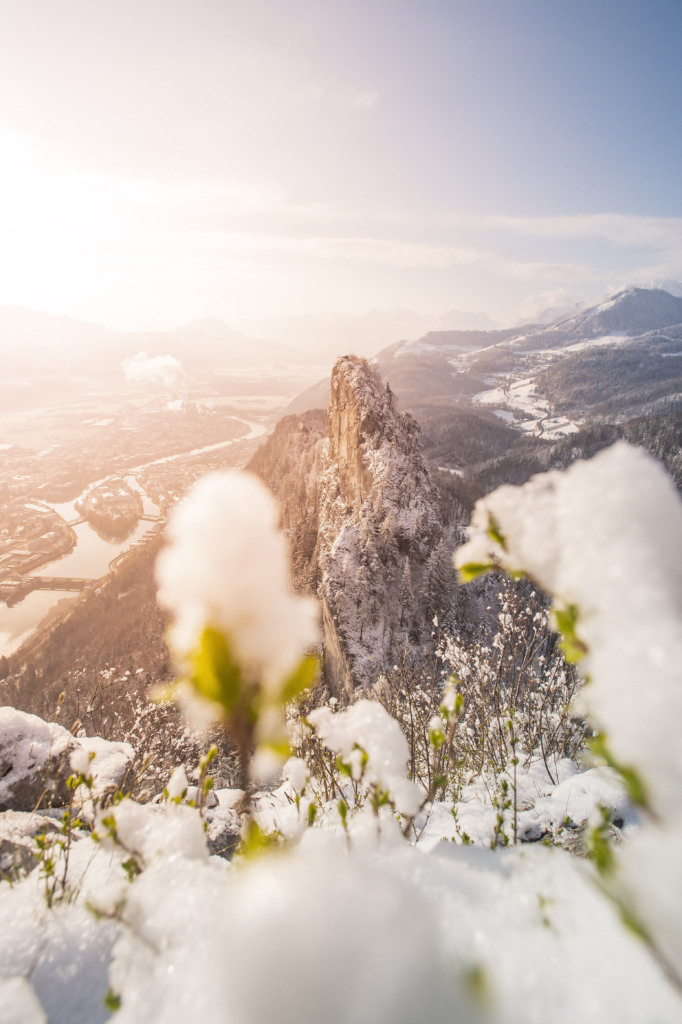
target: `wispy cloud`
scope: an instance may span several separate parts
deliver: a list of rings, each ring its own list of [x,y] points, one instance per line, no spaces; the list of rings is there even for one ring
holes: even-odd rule
[[[443,268],[451,266],[456,263],[469,264],[478,262],[481,258],[481,254],[474,250],[449,247],[418,242],[389,240],[377,238],[326,238],[322,237],[303,240],[294,244],[299,250],[327,258],[337,258],[363,261],[372,263],[387,264],[399,267],[420,267]]]
[[[507,231],[515,234],[557,240],[598,238],[619,246],[641,246],[659,249],[676,249],[682,251],[682,218],[670,217],[666,218],[606,213],[598,214],[527,218],[496,216],[482,218],[480,222],[483,227]]]
[[[491,259],[489,268],[503,275],[523,280],[543,280],[560,281],[565,280],[574,281],[585,280],[594,276],[594,271],[587,266],[573,263],[532,262],[512,261],[496,262]]]
[[[352,101],[352,105],[363,108],[369,108],[375,105],[380,97],[377,91],[364,91],[353,94]]]
[[[379,101],[379,92],[373,89],[358,89],[347,87],[325,88],[318,83],[309,83],[301,90],[300,94],[305,101],[316,102],[329,101],[343,107],[356,107],[368,109],[374,106]]]

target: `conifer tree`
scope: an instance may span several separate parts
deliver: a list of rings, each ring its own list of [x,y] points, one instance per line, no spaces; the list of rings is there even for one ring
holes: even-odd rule
[[[380,524],[379,533],[379,540],[381,557],[384,563],[389,566],[396,564],[398,557],[398,547],[395,532],[395,519],[390,510]]]
[[[424,594],[427,618],[445,610],[450,602],[450,596],[454,583],[454,575],[451,567],[449,554],[444,540],[441,539],[428,558],[426,566],[426,577]]]
[[[403,625],[404,612],[406,607],[410,607],[413,599],[412,588],[411,568],[409,556],[405,560],[400,586],[399,597],[399,601],[401,608],[401,614],[400,625]]]

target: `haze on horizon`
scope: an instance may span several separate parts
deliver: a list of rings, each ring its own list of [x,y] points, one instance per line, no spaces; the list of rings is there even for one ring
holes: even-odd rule
[[[199,317],[214,316],[233,324],[298,314],[404,309],[433,314],[455,309],[487,313],[495,322],[512,323],[546,305],[593,300],[620,285],[682,276],[682,214],[679,119],[681,6],[671,0],[546,3],[542,0],[458,0],[331,2],[255,0],[247,6],[224,0],[121,0],[115,6],[74,0],[1,0],[0,49],[0,305],[17,304],[128,330],[170,329]]]

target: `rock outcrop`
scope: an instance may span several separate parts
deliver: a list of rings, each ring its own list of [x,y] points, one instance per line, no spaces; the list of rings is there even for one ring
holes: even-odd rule
[[[43,806],[59,806],[68,801],[69,791],[66,781],[71,772],[69,761],[70,755],[79,745],[68,731],[56,723],[48,723],[36,716],[6,706],[0,708],[0,810],[33,811],[42,800]]]
[[[448,540],[444,535],[437,492],[419,448],[419,426],[410,415],[397,412],[390,388],[384,386],[377,371],[365,360],[350,356],[338,360],[332,372],[326,438],[322,448],[319,493],[318,559],[325,640],[325,669],[328,686],[337,696],[370,679],[383,655],[408,635],[417,640],[429,632],[432,615],[449,611],[455,587]]]
[[[384,385],[376,366],[350,355],[338,360],[332,372],[329,408],[284,417],[247,468],[261,476],[279,501],[281,528],[290,541],[295,588],[318,594],[321,600],[326,684],[336,697],[374,680],[383,658],[408,637],[414,642],[430,641],[434,614],[442,621],[452,615],[458,590],[451,562],[452,551],[461,538],[461,517],[453,514],[453,503],[434,485],[421,451],[419,424],[408,414],[399,413],[390,386]]]
[[[280,512],[280,526],[289,543],[292,561],[292,575],[295,589],[315,594],[319,581],[317,558],[318,524],[318,493],[321,468],[321,453],[324,442],[327,414],[321,409],[283,417],[277,424],[272,434],[265,443],[254,455],[246,468],[260,476],[276,497]]]
[[[0,707],[0,811],[31,812],[35,810],[63,806],[74,796],[66,781],[72,773],[71,756],[79,748],[92,756],[89,771],[93,779],[92,793],[97,800],[118,789],[124,781],[134,761],[135,755],[131,744],[111,742],[99,737],[75,739],[67,729],[56,723],[49,723],[35,715],[25,713],[9,706]]]

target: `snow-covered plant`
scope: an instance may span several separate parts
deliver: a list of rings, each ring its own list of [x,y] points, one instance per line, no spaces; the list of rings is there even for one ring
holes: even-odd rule
[[[303,654],[318,638],[317,611],[314,601],[291,593],[286,543],[277,528],[278,512],[274,499],[258,478],[244,472],[213,473],[201,479],[172,515],[168,529],[169,544],[156,562],[160,601],[171,610],[174,619],[168,640],[185,677],[176,692],[190,714],[205,721],[221,719],[239,751],[243,783],[248,787],[249,777],[282,764],[289,752],[284,715],[285,706],[311,683],[316,671],[316,660]]]
[[[450,725],[443,717],[445,678],[442,672],[442,661],[434,651],[424,652],[407,640],[391,649],[390,658],[383,663],[371,689],[374,697],[399,725],[406,739],[408,748],[407,773],[431,799],[457,786],[451,755],[450,744],[444,738],[450,731]]]
[[[361,699],[342,711],[335,712],[331,707],[322,707],[310,712],[307,719],[324,746],[337,755],[338,777],[335,785],[340,794],[338,809],[343,825],[347,825],[348,814],[367,806],[378,819],[382,807],[389,807],[409,823],[416,815],[423,801],[423,795],[415,784],[405,777],[409,751],[407,743],[398,723],[377,702]]]
[[[531,587],[502,578],[499,585],[497,633],[491,638],[487,633],[472,641],[439,629],[437,616],[434,620],[435,653],[425,654],[407,642],[392,650],[393,661],[383,665],[372,690],[375,696],[399,723],[409,743],[408,773],[430,797],[457,799],[462,786],[478,779],[485,785],[490,802],[499,806],[501,816],[510,807],[511,828],[499,824],[500,842],[515,834],[514,821],[517,805],[516,769],[527,770],[531,761],[543,761],[552,786],[558,782],[556,764],[564,758],[575,759],[583,744],[587,724],[571,705],[580,682],[573,666],[566,663],[550,623],[545,603]]]
[[[456,740],[457,757],[468,773],[484,776],[488,773],[498,775],[519,759],[525,768],[532,759],[542,759],[552,785],[556,780],[556,762],[565,757],[575,759],[583,746],[587,727],[584,717],[577,713],[572,703],[581,683],[574,666],[565,659],[545,606],[535,591],[521,590],[508,579],[501,582],[499,594],[498,631],[491,640],[486,637],[470,644],[445,633],[441,638],[439,655],[456,679],[462,702]]]
[[[555,613],[567,658],[578,661],[590,681],[580,694],[590,718],[600,731],[595,754],[618,769],[650,824],[605,862],[608,887],[630,925],[646,938],[667,970],[682,985],[682,927],[679,909],[682,896],[682,747],[678,736],[682,712],[682,559],[682,509],[675,486],[661,465],[638,448],[620,442],[588,462],[578,461],[564,473],[555,471],[535,477],[521,488],[506,486],[480,500],[475,508],[469,542],[455,554],[455,562],[465,579],[494,567],[528,575],[553,597]]]

